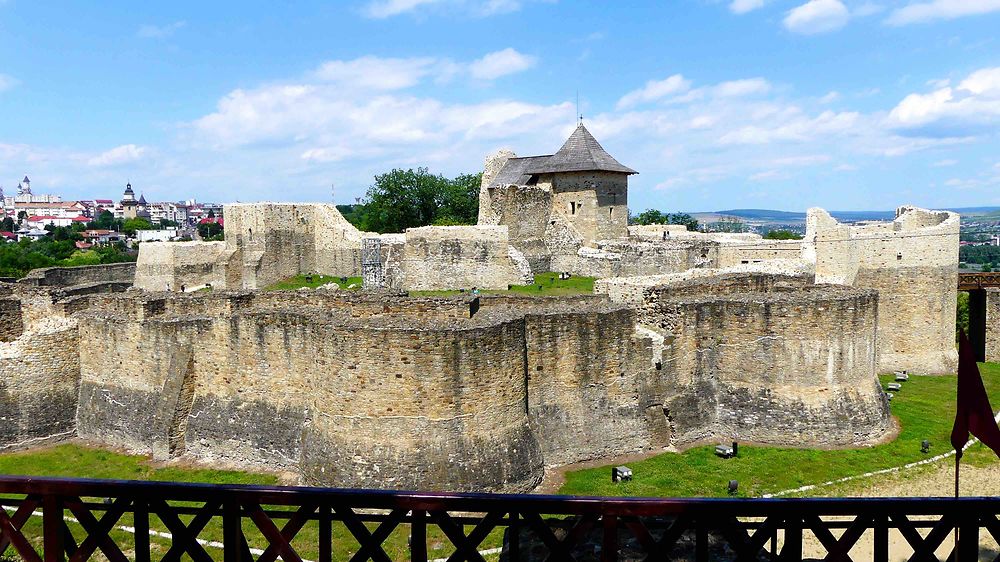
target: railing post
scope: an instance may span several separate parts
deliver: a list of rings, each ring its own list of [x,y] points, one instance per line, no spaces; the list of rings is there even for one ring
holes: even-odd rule
[[[519,512],[515,511],[511,511],[509,515],[510,517],[510,523],[508,529],[508,559],[514,562],[520,562],[520,535]]]
[[[241,560],[243,553],[243,539],[241,510],[240,505],[235,498],[230,497],[226,499],[223,505],[223,524],[224,562],[244,562]]]
[[[603,530],[603,537],[601,555],[601,562],[617,562],[619,545],[618,544],[618,523],[616,515],[606,513],[602,516]]]
[[[956,546],[957,562],[975,562],[978,560],[979,546],[979,535],[980,525],[978,512],[962,516],[957,524],[959,529],[958,542]]]
[[[324,504],[319,507],[319,515],[318,519],[319,529],[319,562],[332,562],[332,527],[331,506],[328,504]]]
[[[43,497],[43,538],[44,562],[63,562],[65,559],[63,525],[64,509],[62,500],[54,494],[48,494]]]
[[[889,533],[888,516],[884,514],[878,514],[873,517],[873,562],[888,562],[889,558]]]
[[[784,539],[784,543],[780,553],[780,559],[784,562],[795,561],[793,562],[802,561],[803,520],[798,517],[790,517],[786,519]]]
[[[425,510],[415,510],[411,512],[412,517],[410,537],[409,541],[410,545],[411,562],[427,562],[426,514]]]
[[[133,524],[135,531],[135,558],[136,562],[149,562],[150,558],[149,512],[149,507],[146,501],[136,498],[133,502]]]

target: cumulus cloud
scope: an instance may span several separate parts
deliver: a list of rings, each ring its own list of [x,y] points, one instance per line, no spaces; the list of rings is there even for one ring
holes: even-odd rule
[[[363,12],[369,18],[382,19],[409,13],[418,13],[420,10],[436,6],[449,8],[451,10],[459,9],[478,17],[483,17],[521,10],[523,2],[519,0],[372,0],[364,7]]]
[[[941,20],[948,20],[962,17],[986,14],[1000,11],[1000,0],[934,0],[925,2],[913,2],[890,13],[886,21],[889,25],[899,26]]]
[[[19,81],[12,77],[8,75],[0,73],[0,92],[8,90],[14,87],[19,84]]]
[[[723,82],[715,86],[712,90],[712,94],[718,97],[740,97],[768,93],[771,89],[771,84],[766,80],[762,78],[753,78]]]
[[[678,73],[662,80],[652,80],[647,82],[644,87],[629,92],[620,98],[617,104],[618,109],[625,109],[643,103],[654,101],[668,96],[685,92],[690,88],[691,82]]]
[[[834,31],[843,27],[849,20],[850,14],[845,5],[839,0],[812,0],[789,11],[783,21],[785,28],[794,33],[805,34],[819,34]]]
[[[315,79],[325,82],[335,82],[352,89],[389,91],[408,88],[416,84],[422,79],[434,73],[446,74],[450,65],[430,57],[392,58],[383,58],[371,56],[364,56],[350,60],[336,60],[323,63],[311,74]]]
[[[490,53],[470,64],[470,72],[473,77],[479,79],[490,80],[529,69],[535,66],[538,61],[535,57],[523,54],[512,48]]]
[[[1000,121],[1000,66],[975,71],[954,87],[947,86],[925,93],[914,93],[907,96],[889,113],[888,122],[891,127],[915,134],[936,137],[955,137],[971,135],[996,126]]]
[[[131,144],[116,147],[101,153],[87,160],[87,165],[95,167],[102,167],[115,166],[134,162],[141,159],[147,153],[147,148]]]
[[[765,4],[767,0],[733,0],[729,5],[729,10],[735,14],[742,14],[762,8]]]
[[[162,39],[172,36],[178,30],[182,28],[186,25],[186,21],[178,21],[163,25],[157,25],[147,24],[143,25],[137,30],[136,35],[141,38],[154,39]]]

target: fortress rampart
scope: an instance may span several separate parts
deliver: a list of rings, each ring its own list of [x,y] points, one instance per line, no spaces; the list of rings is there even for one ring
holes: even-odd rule
[[[985,291],[986,297],[986,328],[985,332],[986,338],[986,361],[995,362],[1000,362],[1000,289],[993,288]]]
[[[7,298],[20,304],[26,330],[12,342],[2,343],[3,414],[20,422],[0,438],[0,447],[13,447],[75,435],[168,460],[177,458],[228,466],[295,471],[305,482],[330,485],[429,489],[525,491],[538,484],[546,466],[660,449],[714,436],[788,444],[850,444],[874,439],[887,428],[887,410],[875,377],[873,335],[877,300],[872,292],[846,287],[812,287],[808,278],[761,275],[727,277],[645,288],[642,306],[613,303],[601,296],[535,298],[503,295],[427,298],[320,291],[175,293],[147,292],[65,294],[56,289],[20,288]],[[837,322],[852,328],[828,337]]]

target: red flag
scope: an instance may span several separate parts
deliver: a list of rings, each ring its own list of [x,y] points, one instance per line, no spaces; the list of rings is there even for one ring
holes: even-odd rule
[[[972,347],[963,329],[960,333],[957,393],[957,408],[956,417],[951,436],[951,442],[960,457],[970,433],[1000,456],[1000,433],[977,365]]]

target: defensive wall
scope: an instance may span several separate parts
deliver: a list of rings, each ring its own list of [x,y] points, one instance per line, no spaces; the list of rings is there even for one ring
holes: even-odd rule
[[[385,235],[381,237],[379,260],[382,268],[381,283],[365,278],[365,286],[369,288],[387,288],[403,291],[417,291],[459,289],[506,289],[509,285],[530,283],[533,279],[530,266],[522,254],[508,243],[508,232],[505,226],[454,226],[408,228],[403,235]]]
[[[180,290],[180,286],[195,287],[206,285],[234,290],[261,288],[295,275],[312,273],[336,276],[360,276],[361,240],[364,234],[344,219],[335,206],[329,204],[253,203],[249,204],[226,204],[225,209],[225,241],[212,243],[200,242],[150,242],[141,245],[135,285],[146,290]]]
[[[887,411],[874,371],[875,293],[848,287],[813,287],[808,277],[742,274],[644,288],[642,305],[614,303],[601,296],[561,297],[494,296],[435,298],[325,291],[172,293],[148,292],[65,294],[56,289],[24,287],[4,298],[20,301],[25,330],[15,341],[2,343],[3,414],[14,421],[0,441],[3,448],[74,436],[150,454],[159,459],[185,459],[219,465],[295,471],[305,482],[341,486],[469,490],[527,491],[539,482],[545,467],[653,450],[709,438],[732,438],[790,445],[844,445],[876,439],[887,427]]]
[[[664,348],[662,366],[673,374],[667,394],[676,398],[663,403],[677,430],[676,440],[687,441],[720,435],[757,442],[831,445],[872,441],[882,436],[889,426],[888,406],[877,380],[876,322],[878,315],[878,294],[872,290],[830,285],[813,285],[810,276],[728,274],[715,277],[682,281],[646,288],[639,312],[640,322],[672,343]]]
[[[855,225],[840,224],[822,209],[809,209],[804,250],[807,259],[815,263],[816,282],[842,284],[878,290],[880,297],[879,334],[879,368],[883,371],[901,369],[930,374],[953,373],[957,365],[957,352],[954,345],[954,329],[956,317],[959,215],[945,211],[931,211],[908,206],[899,207],[894,221]]]
[[[136,264],[131,262],[110,264],[70,267],[57,267],[41,268],[32,270],[24,277],[17,281],[19,284],[31,286],[60,287],[89,284],[111,283],[132,285],[136,274]]]

